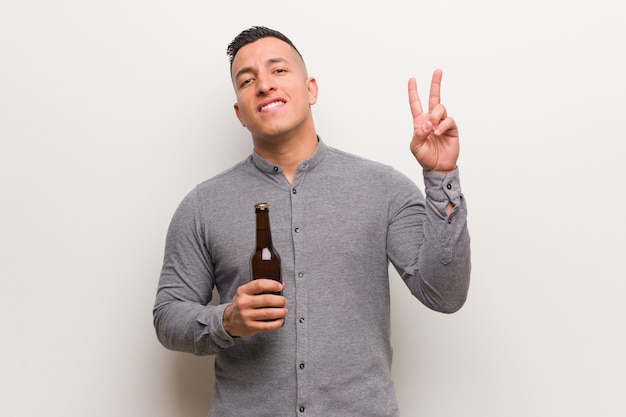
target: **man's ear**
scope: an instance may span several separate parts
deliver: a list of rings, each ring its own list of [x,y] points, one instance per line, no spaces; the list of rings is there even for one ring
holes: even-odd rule
[[[315,78],[313,77],[309,77],[306,81],[307,85],[307,89],[309,94],[309,103],[310,105],[314,105],[317,101],[318,93],[318,86]]]
[[[235,113],[242,126],[245,127],[245,125],[242,119],[239,109],[238,103],[236,103],[233,105]]]

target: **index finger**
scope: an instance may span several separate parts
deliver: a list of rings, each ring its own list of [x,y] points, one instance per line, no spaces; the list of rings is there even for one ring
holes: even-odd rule
[[[440,102],[440,96],[442,73],[442,69],[436,69],[433,74],[430,88],[429,101],[429,113],[433,111],[433,110]]]
[[[254,279],[247,283],[241,287],[245,287],[245,292],[250,295],[256,295],[265,293],[270,292],[280,292],[284,288],[283,284],[277,281],[272,279],[261,278],[259,279]]]
[[[415,118],[419,116],[423,113],[421,102],[418,95],[417,88],[417,84],[415,78],[411,77],[408,83],[408,88],[409,102],[411,110],[412,116]]]

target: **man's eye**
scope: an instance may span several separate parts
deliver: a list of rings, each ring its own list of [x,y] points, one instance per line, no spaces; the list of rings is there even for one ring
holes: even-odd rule
[[[245,79],[241,84],[242,87],[252,82],[253,79],[251,78],[249,79]]]
[[[286,72],[286,70],[281,68],[279,68],[274,71],[277,73],[282,73]]]

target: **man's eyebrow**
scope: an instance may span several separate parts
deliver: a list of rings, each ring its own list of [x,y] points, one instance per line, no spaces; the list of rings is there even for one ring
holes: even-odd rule
[[[277,57],[275,58],[270,58],[266,61],[266,65],[269,64],[289,64],[289,61],[283,58]],[[245,73],[254,72],[253,68],[250,66],[241,69],[234,75],[234,79],[236,79],[240,76]]]
[[[267,60],[267,63],[273,64],[280,63],[289,64],[289,61],[284,58],[276,57],[278,58],[271,58]]]
[[[245,73],[252,72],[252,67],[245,67],[241,69],[234,75],[234,79],[236,79],[240,76]]]

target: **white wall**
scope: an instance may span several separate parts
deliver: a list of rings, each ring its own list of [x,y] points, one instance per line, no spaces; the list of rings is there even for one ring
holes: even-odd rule
[[[421,183],[420,172],[408,151],[411,128],[405,81],[414,75],[425,94],[433,68],[444,68],[443,100],[462,130],[462,184],[469,204],[473,254],[473,280],[468,304],[454,316],[430,312],[411,297],[397,276],[393,276],[393,312],[394,374],[403,416],[622,416],[626,414],[625,280],[624,157],[626,94],[626,32],[618,1],[535,1],[510,3],[493,0],[432,2],[389,0],[376,7],[363,2],[235,2],[126,0],[122,1],[24,0],[0,4],[0,201],[0,313],[2,382],[0,416],[204,416],[207,412],[212,360],[164,350],[154,336],[151,313],[168,222],[180,200],[194,185],[243,159],[250,151],[250,139],[234,118],[225,46],[240,30],[258,23],[284,31],[298,46],[322,89],[315,110],[318,131],[329,145],[392,164]]]

